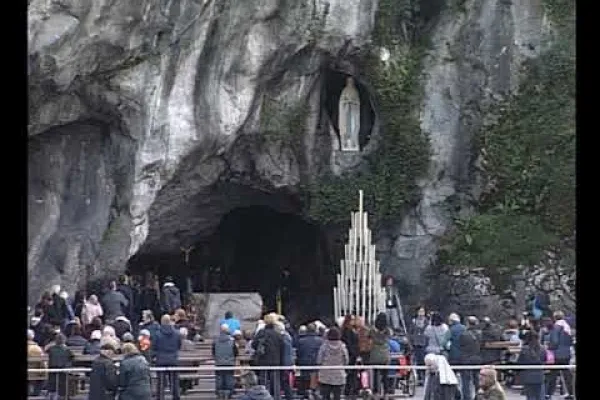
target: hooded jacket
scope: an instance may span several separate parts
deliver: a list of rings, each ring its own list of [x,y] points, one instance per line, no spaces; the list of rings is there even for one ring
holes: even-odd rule
[[[234,339],[224,332],[221,332],[219,336],[214,340],[212,347],[212,354],[215,361],[215,365],[220,366],[235,366],[235,358],[238,352]]]
[[[83,306],[82,313],[82,321],[84,325],[89,325],[95,317],[100,317],[103,315],[103,311],[102,307],[100,303],[94,304],[88,301],[86,301]]]
[[[171,325],[161,325],[159,330],[154,338],[152,338],[152,343],[153,353],[156,358],[156,366],[177,366],[178,362],[178,355],[181,344],[181,337],[178,331]]]
[[[317,361],[317,356],[320,348],[323,343],[323,339],[314,332],[309,332],[304,335],[299,337],[298,341],[297,350],[297,365],[302,366],[307,366],[316,365]]]
[[[141,354],[129,354],[124,357],[120,364],[119,373],[119,400],[151,400],[152,396],[149,364]]]
[[[268,325],[257,333],[252,341],[251,346],[255,351],[254,355],[258,366],[278,366],[282,365],[282,359],[284,348],[284,344],[282,335],[276,332],[273,325]]]
[[[327,339],[320,348],[317,358],[317,363],[320,365],[330,365],[328,366],[348,365],[349,361],[349,356],[345,344],[340,340],[332,341]],[[319,382],[330,385],[344,385],[346,380],[346,371],[341,367],[340,369],[324,369],[319,371]]]
[[[179,289],[171,282],[166,282],[163,286],[162,293],[163,295],[162,306],[163,312],[171,314],[177,309],[181,308],[181,298]]]

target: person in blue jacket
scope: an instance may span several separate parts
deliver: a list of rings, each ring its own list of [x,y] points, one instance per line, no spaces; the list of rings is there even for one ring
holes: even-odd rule
[[[297,344],[297,354],[296,365],[301,366],[312,366],[316,365],[318,352],[324,341],[322,337],[318,335],[318,331],[317,327],[313,322],[307,325],[306,333],[300,335]],[[310,392],[316,387],[310,388],[311,376],[314,383],[316,381],[317,370],[301,370],[299,379],[298,380],[298,395],[303,399],[308,399]]]
[[[229,328],[229,332],[232,333],[238,330],[242,331],[241,330],[241,328],[240,321],[236,318],[234,318],[233,314],[230,310],[225,313],[225,318],[220,321],[220,326],[226,324]]]
[[[447,333],[447,337],[444,346],[448,352],[448,360],[450,365],[456,365],[460,363],[460,354],[459,339],[461,335],[462,335],[466,328],[460,321],[460,316],[454,312],[449,315],[449,329]]]
[[[181,335],[174,327],[169,315],[166,314],[161,317],[161,324],[160,328],[152,340],[152,344],[153,354],[155,358],[155,365],[158,367],[178,367],[178,362],[179,350],[181,347]],[[169,371],[167,372],[158,372],[158,388],[159,400],[163,400],[165,395],[164,391],[166,386],[167,378],[170,382],[172,398],[174,400],[180,400],[179,372],[175,371]]]

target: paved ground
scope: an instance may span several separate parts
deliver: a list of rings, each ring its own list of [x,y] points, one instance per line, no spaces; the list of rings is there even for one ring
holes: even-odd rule
[[[184,399],[188,399],[192,400],[201,399],[214,399],[214,394],[210,392],[210,387],[204,383],[201,387],[202,387],[203,393],[199,393],[195,391],[195,390],[188,395],[181,398]],[[519,392],[514,390],[507,390],[507,400],[524,400],[525,398],[521,396]],[[424,392],[422,387],[418,387],[417,390],[416,396],[411,398],[417,400],[422,400]],[[410,398],[399,394],[393,398],[402,399],[408,399]],[[558,400],[563,397],[554,395],[553,399]],[[238,394],[233,398],[238,398],[242,395]]]

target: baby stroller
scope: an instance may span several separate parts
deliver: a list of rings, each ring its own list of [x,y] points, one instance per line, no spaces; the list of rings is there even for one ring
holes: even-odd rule
[[[390,370],[388,377],[391,381],[392,392],[386,394],[394,396],[396,388],[400,390],[402,395],[409,397],[414,397],[416,393],[417,380],[416,369],[408,368]],[[379,399],[382,393],[373,393],[372,386],[372,377],[368,370],[358,370],[359,386],[359,398],[366,400]],[[398,353],[391,354],[392,365],[406,366],[411,364],[411,356]],[[361,365],[357,361],[357,365]]]

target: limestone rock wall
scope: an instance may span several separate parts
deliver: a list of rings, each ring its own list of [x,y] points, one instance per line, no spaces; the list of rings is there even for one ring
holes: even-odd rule
[[[177,249],[214,228],[224,214],[236,207],[259,203],[284,211],[299,211],[281,193],[297,190],[299,185],[319,172],[334,169],[337,174],[348,166],[333,159],[332,139],[322,109],[323,68],[333,62],[346,63],[369,44],[377,6],[377,0],[322,0],[300,1],[276,0],[157,0],[30,0],[28,12],[30,172],[28,186],[28,255],[30,302],[52,283],[61,283],[70,291],[90,279],[114,275],[143,244],[159,252]],[[430,136],[432,149],[430,172],[421,182],[421,201],[404,219],[377,234],[382,266],[415,288],[421,282],[422,274],[437,250],[437,238],[446,231],[456,210],[467,210],[477,199],[477,187],[469,170],[471,138],[481,125],[487,107],[517,87],[521,62],[540,53],[548,27],[540,0],[466,0],[462,12],[446,6],[437,23],[423,73],[424,95],[420,111],[422,129]],[[272,114],[293,119],[299,135],[294,151],[281,143],[288,138],[264,133],[266,104],[277,105]]]
[[[480,189],[472,167],[472,139],[479,130],[491,107],[518,88],[522,62],[528,58],[537,56],[547,44],[546,40],[551,30],[540,0],[470,0],[465,2],[463,11],[445,12],[434,30],[431,50],[426,58],[423,76],[424,93],[420,111],[421,129],[429,135],[432,152],[429,175],[419,183],[421,190],[421,200],[415,208],[409,211],[403,220],[389,229],[380,232],[377,242],[382,264],[387,268],[386,272],[397,276],[406,288],[415,289],[415,294],[423,298],[423,273],[433,260],[438,248],[438,240],[446,231],[458,214],[471,212],[479,197]]]
[[[215,226],[224,212],[246,201],[239,193],[228,206],[221,203],[229,198],[227,191],[208,199],[207,188],[222,178],[263,183],[270,188],[293,186],[327,160],[331,139],[328,134],[319,135],[320,68],[332,59],[343,58],[368,42],[376,8],[376,0],[318,0],[303,2],[276,0],[240,1],[220,0],[152,1],[144,0],[91,1],[31,0],[28,8],[30,103],[29,134],[45,157],[71,156],[52,144],[58,126],[76,133],[67,139],[74,150],[88,133],[84,121],[101,121],[114,140],[129,141],[122,163],[127,163],[125,197],[116,194],[112,188],[89,193],[91,204],[102,203],[89,212],[65,220],[63,208],[71,206],[70,192],[38,183],[39,177],[30,174],[29,262],[31,302],[51,282],[60,282],[71,291],[88,277],[106,276],[124,268],[124,263],[147,239],[152,225],[152,243],[162,249],[180,245],[183,240]],[[287,101],[283,108],[291,109],[304,102],[312,113],[307,115],[300,155],[281,151],[276,140],[266,141],[256,137],[260,129],[260,112],[266,95]],[[64,183],[78,174],[91,175],[100,169],[97,163],[81,161],[71,172],[47,170],[48,179]],[[189,217],[191,200],[204,199],[205,207],[219,209],[204,219]],[[77,231],[77,243],[57,251],[57,245],[78,224],[86,227]],[[101,144],[89,144],[87,150],[102,154]],[[110,231],[109,238],[102,241],[104,231]],[[58,272],[74,271],[68,278]],[[124,199],[118,207],[107,206]],[[81,272],[89,264],[87,275]],[[300,168],[298,158],[305,160]],[[38,206],[40,198],[48,198]]]

